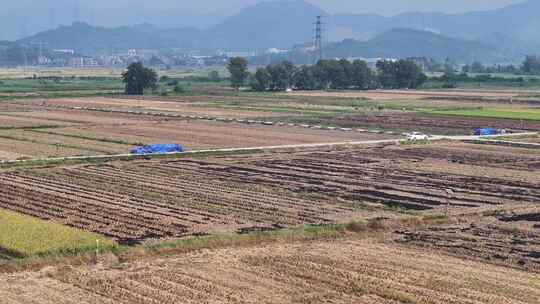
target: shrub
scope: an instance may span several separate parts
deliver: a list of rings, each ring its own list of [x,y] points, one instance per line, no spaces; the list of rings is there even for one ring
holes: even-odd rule
[[[186,90],[182,85],[178,84],[174,87],[174,92],[178,94],[181,94],[186,93]]]

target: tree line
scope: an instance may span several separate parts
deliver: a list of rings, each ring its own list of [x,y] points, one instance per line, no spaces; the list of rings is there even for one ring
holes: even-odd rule
[[[467,73],[508,73],[512,74],[533,75],[540,75],[540,56],[528,55],[522,63],[521,65],[500,65],[498,64],[489,66],[485,65],[478,61],[462,66],[462,72]]]
[[[231,75],[232,86],[237,89],[247,83],[253,91],[283,91],[290,88],[300,90],[341,89],[353,89],[362,90],[382,88],[389,89],[398,89],[403,88],[416,89],[428,79],[419,66],[410,60],[382,61],[377,62],[375,71],[371,69],[365,61],[359,60],[351,61],[343,59],[339,60],[322,60],[314,65],[296,66],[288,61],[259,68],[252,74],[247,71],[247,61],[243,58],[231,58],[227,67]]]

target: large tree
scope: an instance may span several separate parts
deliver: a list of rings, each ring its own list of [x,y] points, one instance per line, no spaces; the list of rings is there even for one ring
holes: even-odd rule
[[[407,60],[391,61],[383,60],[376,63],[378,74],[378,79],[381,87],[387,89],[400,89],[402,88],[415,89],[422,85],[427,80],[427,76],[423,73],[421,68],[412,60]]]
[[[294,76],[293,80],[293,84],[296,89],[303,90],[314,90],[320,88],[318,81],[315,75],[315,68],[312,66],[302,66]]]
[[[291,86],[293,79],[294,75],[296,72],[296,67],[292,63],[287,61],[284,61],[278,64],[271,65],[266,68],[271,78],[270,89],[277,91],[281,90],[285,90]]]
[[[142,63],[138,62],[129,65],[126,71],[122,75],[123,81],[125,84],[125,95],[144,95],[144,90],[148,88],[155,88],[158,78],[157,74],[154,70],[144,67]]]
[[[417,65],[414,61],[408,60],[399,60],[398,63],[398,68],[397,79],[399,87],[400,88],[416,89],[422,85],[427,81],[427,76],[423,72],[420,66]]]
[[[373,73],[366,62],[361,60],[355,60],[352,64],[353,68],[352,75],[352,82],[353,86],[360,90],[369,89],[373,87]]]
[[[248,68],[248,63],[246,59],[241,57],[235,57],[230,59],[227,68],[231,76],[230,75],[231,82],[231,86],[237,90],[242,86],[243,86],[245,81],[249,75]]]
[[[260,92],[268,90],[270,86],[271,80],[271,76],[267,68],[259,68],[253,76],[251,80],[250,87],[255,91],[260,91]]]

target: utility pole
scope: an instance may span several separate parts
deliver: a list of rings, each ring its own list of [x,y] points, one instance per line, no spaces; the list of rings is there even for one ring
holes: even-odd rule
[[[323,27],[322,16],[318,16],[316,17],[315,28],[315,41],[314,46],[315,60],[315,64],[319,61],[323,59]]]

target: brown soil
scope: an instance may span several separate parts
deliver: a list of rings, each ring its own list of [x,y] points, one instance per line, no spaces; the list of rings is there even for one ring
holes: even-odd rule
[[[155,304],[176,303],[354,303],[362,304],[391,303],[445,304],[482,303],[496,304],[519,303],[539,303],[540,293],[538,278],[531,274],[516,270],[450,257],[425,250],[420,250],[368,240],[344,240],[273,244],[247,248],[233,248],[198,252],[182,255],[137,262],[121,270],[107,267],[48,269],[40,273],[28,273],[0,276],[0,293],[3,303],[12,304],[32,303],[41,304],[55,303],[78,304],[97,303]]]
[[[417,230],[408,230],[400,232],[401,237],[398,241],[422,247],[442,250],[469,259],[475,259],[487,261],[494,264],[500,264],[523,269],[532,272],[540,273],[540,209],[537,208],[533,210],[526,208],[509,211],[502,209],[493,209],[482,212],[482,217],[475,217],[458,224],[446,225]]]
[[[25,112],[9,113],[2,112],[0,115],[0,129],[18,128],[29,127],[54,126],[63,126],[73,124],[68,122],[62,121],[53,121],[47,118],[33,118],[28,116]]]
[[[67,99],[57,99],[47,100],[46,106],[51,107],[85,107],[107,109],[142,111],[149,111],[173,113],[180,113],[186,115],[239,118],[269,117],[282,116],[286,114],[280,113],[236,110],[232,109],[222,109],[206,106],[198,100],[200,98],[190,97],[186,97],[185,99],[171,100],[156,98],[149,99],[107,98],[89,98]],[[208,102],[213,101],[216,97],[213,97],[204,101]],[[223,96],[223,100],[219,99],[216,101],[221,101],[231,99]]]
[[[535,204],[540,197],[537,169],[528,165],[539,161],[540,156],[526,153],[521,149],[496,147],[502,151],[495,152],[479,149],[464,155],[460,149],[467,149],[465,144],[459,144],[454,148],[445,143],[427,146],[329,149],[312,152],[279,153],[198,160],[194,159],[150,161],[122,164],[13,172],[0,173],[0,207],[100,233],[127,243],[156,238],[175,238],[193,234],[221,231],[236,231],[252,227],[285,227],[308,223],[313,224],[343,222],[364,217],[377,210],[391,207],[437,213],[467,214],[488,208],[504,208],[524,203]],[[422,161],[430,163],[437,159],[441,168],[468,165],[471,171],[450,173],[422,169]],[[503,168],[509,176],[492,177],[484,175],[486,166],[496,169]],[[446,190],[452,190],[450,197]]]
[[[535,121],[487,118],[462,117],[433,115],[414,113],[391,113],[387,114],[359,115],[345,115],[338,117],[320,118],[316,121],[326,125],[342,125],[358,127],[397,130],[416,130],[436,134],[442,134],[463,135],[472,134],[476,128],[480,128],[491,127],[500,129],[515,130],[536,131],[540,130],[540,122]]]
[[[324,130],[319,130],[296,127],[250,125],[243,124],[196,120],[194,121],[169,121],[113,125],[84,126],[54,129],[54,132],[73,135],[80,135],[98,138],[108,138],[132,142],[153,143],[163,143],[174,142],[179,143],[191,150],[199,149],[216,148],[251,147],[296,144],[323,143],[333,142],[386,139],[397,138],[396,136],[390,136],[382,134],[370,134],[355,132],[348,132]]]
[[[425,98],[448,97],[515,97],[525,92],[518,91],[508,91],[486,90],[452,90],[430,91],[421,91],[413,90],[409,91],[401,90],[378,90],[376,91],[350,91],[340,92],[308,91],[299,91],[288,93],[285,95],[294,96],[327,97],[360,98],[367,98],[377,100],[402,99],[416,99]]]
[[[173,101],[162,102],[158,101],[96,98],[95,99],[53,100],[45,102],[41,100],[30,101],[24,104],[14,103],[2,104],[0,110],[4,110],[0,116],[0,160],[24,157],[38,158],[86,155],[122,154],[129,152],[130,148],[142,144],[167,143],[173,142],[181,144],[191,150],[198,149],[227,148],[337,142],[397,138],[389,135],[311,129],[298,127],[253,125],[201,120],[188,120],[184,118],[128,113],[133,110],[140,112],[161,112],[174,111],[183,115],[194,113],[227,117],[243,117],[256,116],[258,112],[221,110],[195,106]],[[79,109],[75,107],[90,106],[98,108],[119,109],[124,112],[108,112]],[[36,132],[22,129],[40,127]],[[70,106],[65,108],[59,106]]]

